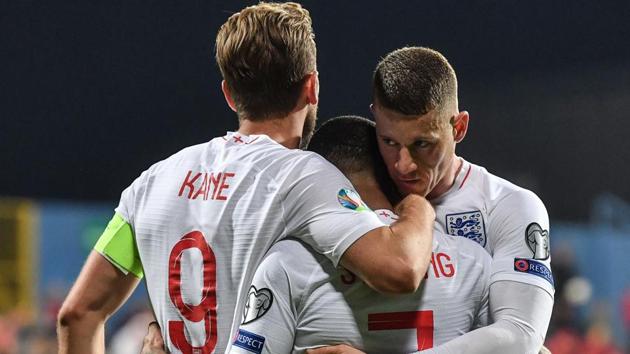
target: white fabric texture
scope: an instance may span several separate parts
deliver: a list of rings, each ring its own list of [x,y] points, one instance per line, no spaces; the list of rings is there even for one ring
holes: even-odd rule
[[[491,285],[490,307],[494,317],[491,325],[477,329],[437,347],[420,352],[424,354],[457,354],[461,353],[474,354],[496,354],[513,353],[534,354],[538,353],[544,342],[544,336],[547,330],[553,302],[553,298],[545,290],[522,283],[510,281],[497,281]],[[520,304],[516,308],[515,304]]]
[[[430,352],[461,353],[537,353],[544,341],[553,305],[554,287],[551,275],[551,259],[549,255],[549,222],[546,209],[541,200],[533,193],[489,173],[486,169],[463,160],[463,164],[454,184],[448,192],[433,202],[436,212],[436,219],[439,229],[451,235],[463,235],[476,241],[493,257],[490,284],[490,316],[495,322],[490,326],[470,333]],[[470,233],[470,228],[461,227],[466,223],[456,218],[473,217],[480,232]]]
[[[551,257],[537,257],[528,244],[527,237],[528,226],[536,222],[546,233],[546,241],[548,246],[549,221],[545,206],[535,194],[489,173],[486,169],[463,160],[463,164],[453,185],[449,191],[435,200],[431,201],[435,208],[437,226],[440,231],[455,236],[464,237],[474,240],[486,249],[493,259],[491,281],[508,280],[530,284],[543,288],[553,296],[554,292],[553,284],[541,277],[533,274],[514,271],[515,258],[534,259],[550,269]],[[473,224],[468,226],[466,220]]]
[[[254,316],[249,313],[245,315],[246,321],[239,329],[264,338],[262,353],[300,353],[307,349],[327,344],[346,343],[369,352],[403,353],[418,350],[419,346],[444,343],[488,322],[488,290],[490,257],[484,250],[472,241],[461,238],[455,238],[435,233],[434,238],[432,265],[421,287],[414,295],[385,295],[375,292],[346,270],[336,268],[325,258],[315,253],[306,245],[296,240],[286,239],[273,246],[256,272],[250,292],[250,304],[258,303],[262,310],[257,309]],[[377,210],[376,213],[389,223],[396,219],[391,212]],[[270,305],[265,309],[261,294],[270,292],[274,295]],[[233,345],[231,353],[249,353],[244,349]]]
[[[287,149],[264,135],[245,136],[237,133],[228,133],[209,142],[187,148],[150,167],[123,192],[117,211],[133,228],[147,283],[148,292],[167,347],[172,353],[180,353],[185,346],[213,348],[215,353],[223,353],[230,344],[232,335],[240,323],[244,300],[255,270],[264,255],[273,244],[290,234],[301,239],[336,264],[346,249],[363,234],[384,225],[373,212],[354,210],[341,204],[338,195],[342,190],[351,194],[352,185],[335,167],[314,153]],[[353,202],[361,206],[359,197],[354,195]]]

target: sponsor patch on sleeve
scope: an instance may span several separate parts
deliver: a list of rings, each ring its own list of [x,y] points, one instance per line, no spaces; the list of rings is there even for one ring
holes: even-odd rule
[[[370,210],[361,199],[359,195],[354,191],[350,189],[343,188],[338,191],[337,199],[339,203],[344,207],[356,211],[363,211]]]
[[[240,328],[233,343],[236,346],[256,354],[261,354],[264,345],[265,338],[256,334],[246,331]]]
[[[514,270],[518,272],[526,273],[535,275],[542,278],[546,280],[554,287],[554,282],[551,270],[544,264],[535,260],[522,258],[514,258]]]
[[[527,244],[529,248],[533,253],[533,258],[539,260],[545,260],[549,258],[549,234],[548,230],[543,229],[538,223],[532,222],[527,226],[525,236]]]
[[[242,324],[246,324],[254,321],[260,318],[268,312],[271,307],[273,303],[273,295],[269,288],[265,288],[257,289],[253,284],[249,290],[247,299],[244,310]]]

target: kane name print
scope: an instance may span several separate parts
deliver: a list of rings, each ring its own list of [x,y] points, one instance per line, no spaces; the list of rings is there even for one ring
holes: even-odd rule
[[[229,195],[230,179],[236,175],[230,172],[195,172],[189,170],[184,179],[179,190],[178,196],[193,200],[197,199],[204,200],[212,199],[213,200],[226,201]]]

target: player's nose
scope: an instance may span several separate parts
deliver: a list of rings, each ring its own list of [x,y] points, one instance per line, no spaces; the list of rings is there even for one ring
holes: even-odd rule
[[[417,165],[414,161],[409,151],[406,147],[402,147],[399,151],[398,155],[398,159],[396,163],[395,162],[395,167],[397,171],[400,175],[406,175],[412,173],[417,169]]]

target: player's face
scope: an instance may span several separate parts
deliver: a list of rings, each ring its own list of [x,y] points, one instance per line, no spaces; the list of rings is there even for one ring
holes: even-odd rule
[[[443,113],[433,110],[422,116],[408,116],[374,104],[372,110],[375,117],[377,137],[379,149],[392,179],[403,196],[412,193],[430,198],[434,196],[431,192],[444,180],[453,163],[455,147],[455,140],[453,127],[450,123],[452,117],[445,117]]]

